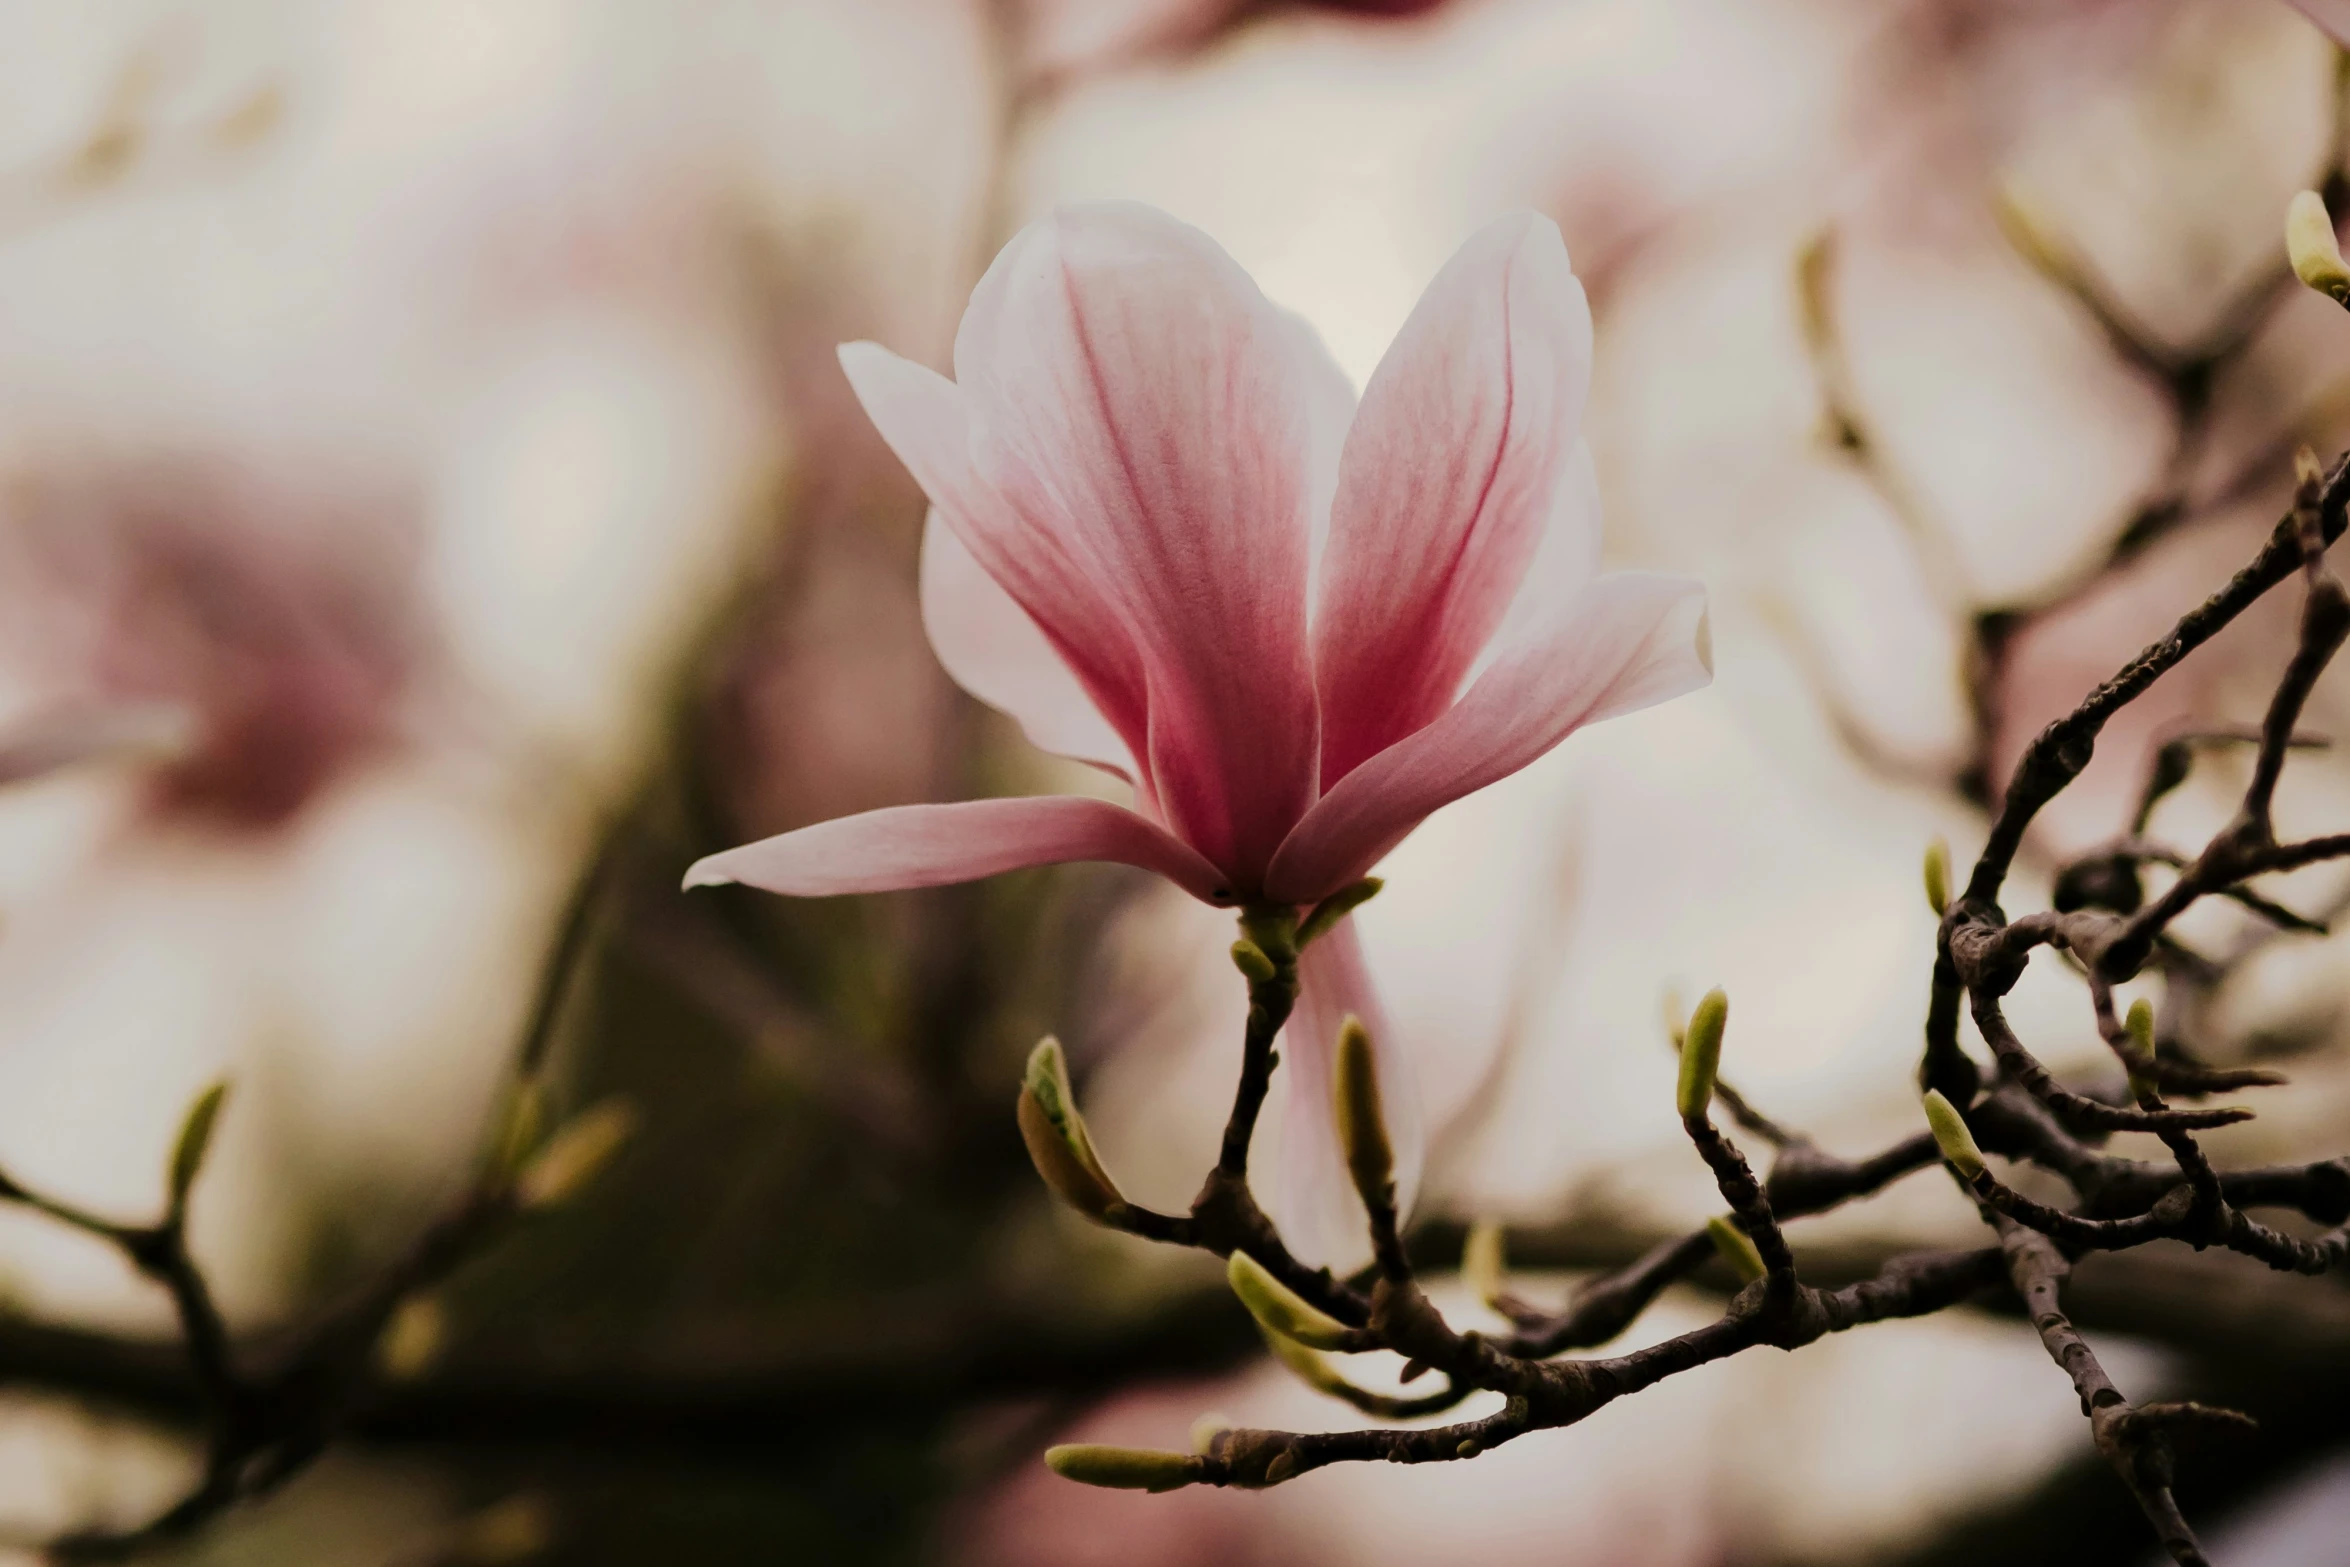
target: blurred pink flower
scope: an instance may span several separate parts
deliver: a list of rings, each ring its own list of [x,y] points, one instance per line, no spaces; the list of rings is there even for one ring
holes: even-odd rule
[[[1116,65],[1154,52],[1198,44],[1252,10],[1272,9],[1258,0],[1019,0],[1020,47],[1029,71],[1047,82],[1106,65]],[[1309,0],[1314,8],[1402,18],[1437,9],[1445,0]]]
[[[152,725],[169,713],[186,733],[153,751],[148,804],[161,819],[218,829],[259,832],[283,827],[326,790],[395,744],[423,653],[423,632],[408,580],[407,541],[380,528],[371,508],[293,495],[225,470],[180,462],[26,479],[9,493],[5,560],[14,590],[9,651],[54,698],[48,729],[71,717],[77,745],[111,725]]]
[[[1646,573],[1598,574],[1599,498],[1581,423],[1592,359],[1589,311],[1554,223],[1525,212],[1476,234],[1433,280],[1360,401],[1307,325],[1271,304],[1213,240],[1151,208],[1105,202],[1069,207],[1015,236],[976,288],[955,342],[955,382],[866,342],[845,345],[840,359],[868,414],[934,502],[922,552],[925,623],[943,665],[970,692],[1018,719],[1039,747],[1101,766],[1134,785],[1136,809],[1077,795],[896,807],[823,823],[712,856],[691,867],[688,886],[740,882],[799,897],[929,886],[1081,858],[1137,864],[1214,904],[1310,904],[1360,878],[1432,811],[1527,766],[1580,726],[1696,689],[1711,677],[1703,589],[1692,580]],[[1325,1122],[1329,1036],[1346,1010],[1379,1021],[1353,930],[1343,925],[1308,952],[1291,1050],[1294,1145],[1348,1197]],[[1403,1076],[1388,1099],[1402,1118],[1417,1097]]]

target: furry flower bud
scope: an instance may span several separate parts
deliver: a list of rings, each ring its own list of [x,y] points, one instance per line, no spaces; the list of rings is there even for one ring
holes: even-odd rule
[[[1700,999],[1687,1024],[1682,1042],[1676,1101],[1678,1112],[1685,1121],[1704,1118],[1712,1100],[1728,1010],[1726,994],[1717,987]]]
[[[2350,306],[2350,266],[2345,266],[2332,218],[2318,192],[2304,190],[2289,205],[2286,223],[2287,252],[2294,272],[2306,286]]]
[[[1980,1178],[1988,1168],[1967,1124],[1955,1106],[1939,1090],[1930,1090],[1923,1097],[1923,1105],[1928,1122],[1943,1157],[1963,1177],[1971,1182]]]
[[[1099,1222],[1125,1203],[1122,1194],[1100,1164],[1073,1098],[1063,1051],[1057,1039],[1047,1035],[1031,1053],[1017,1105],[1018,1124],[1035,1168],[1050,1190],[1079,1212]]]
[[[1193,1455],[1161,1450],[1128,1448],[1099,1444],[1067,1444],[1050,1447],[1044,1456],[1047,1466],[1062,1477],[1097,1487],[1163,1492],[1192,1484],[1199,1478],[1200,1460]]]

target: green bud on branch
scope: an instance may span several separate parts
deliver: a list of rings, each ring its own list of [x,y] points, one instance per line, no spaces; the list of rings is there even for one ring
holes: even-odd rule
[[[1944,1159],[1970,1183],[1980,1178],[1987,1168],[1980,1150],[1967,1124],[1955,1106],[1939,1090],[1929,1090],[1923,1097],[1923,1107],[1930,1127]]]
[[[447,1314],[436,1296],[424,1295],[408,1297],[395,1309],[377,1339],[374,1349],[376,1363],[387,1378],[404,1381],[420,1376],[437,1360],[447,1340]]]
[[[1329,1396],[1345,1399],[1353,1390],[1320,1350],[1278,1333],[1267,1331],[1263,1335],[1270,1351],[1281,1364],[1309,1388]]]
[[[2304,285],[2350,307],[2350,266],[2345,265],[2331,216],[2318,192],[2304,190],[2294,197],[2289,207],[2286,222],[2287,253],[2294,272]]]
[[[1356,1188],[1368,1208],[1393,1205],[1393,1155],[1384,1119],[1372,1042],[1360,1018],[1350,1014],[1343,1020],[1336,1046],[1335,1081],[1335,1112],[1340,1145]]]
[[[565,1201],[587,1185],[634,1134],[638,1118],[634,1107],[624,1099],[614,1098],[600,1102],[563,1125],[517,1174],[514,1189],[517,1202],[526,1210],[549,1207]]]
[[[1688,1022],[1682,1042],[1676,1100],[1677,1111],[1685,1121],[1702,1120],[1706,1115],[1713,1096],[1728,1008],[1726,994],[1717,987],[1700,999]]]
[[[1057,1039],[1047,1035],[1030,1055],[1017,1105],[1018,1123],[1033,1164],[1049,1189],[1078,1212],[1100,1223],[1126,1204],[1122,1194],[1100,1164],[1074,1102],[1063,1051]]]
[[[1383,887],[1382,878],[1366,877],[1331,894],[1314,907],[1298,928],[1297,945],[1301,949],[1328,931],[1349,914],[1375,896]]]
[[[496,1172],[502,1176],[511,1177],[522,1168],[538,1145],[544,1130],[544,1088],[535,1076],[515,1083],[505,1104],[492,1153]]]
[[[1200,1478],[1201,1462],[1197,1456],[1161,1450],[1127,1448],[1098,1444],[1066,1444],[1049,1448],[1044,1457],[1048,1467],[1063,1478],[1098,1487],[1163,1492],[1192,1484]]]
[[[1244,936],[1232,944],[1230,953],[1236,968],[1254,985],[1269,982],[1276,976],[1277,970],[1269,956],[1253,941]]]
[[[169,1210],[176,1216],[185,1209],[189,1194],[206,1158],[229,1084],[223,1079],[211,1085],[194,1101],[184,1117],[173,1147],[168,1167],[168,1188]]]
[[[1464,1243],[1461,1267],[1463,1281],[1479,1301],[1493,1309],[1502,1294],[1505,1269],[1505,1238],[1502,1226],[1492,1221],[1478,1221],[1469,1230]]]
[[[2151,1004],[2143,997],[2132,1002],[2125,1016],[2124,1027],[2131,1040],[2133,1050],[2139,1061],[2151,1063],[2155,1058],[2154,1016]]]
[[[1923,863],[1924,887],[1929,906],[1938,917],[1944,915],[1949,907],[1950,853],[1947,843],[1939,837],[1929,843]]]
[[[1766,1266],[1750,1236],[1726,1216],[1716,1215],[1707,1220],[1705,1230],[1717,1253],[1738,1275],[1742,1281],[1751,1282],[1766,1276]]]
[[[1347,1327],[1298,1296],[1247,1253],[1235,1249],[1228,1260],[1227,1279],[1234,1293],[1268,1334],[1320,1349],[1345,1348]]]

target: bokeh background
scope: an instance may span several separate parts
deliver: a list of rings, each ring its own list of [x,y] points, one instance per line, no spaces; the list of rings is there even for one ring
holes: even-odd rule
[[[642,1130],[591,1189],[477,1259],[412,1313],[348,1439],[280,1495],[153,1560],[231,1563],[1545,1564],[1570,1567],[2149,1562],[2151,1545],[2035,1339],[2016,1319],[1961,1312],[1728,1362],[1467,1465],[1325,1472],[1268,1494],[1092,1492],[1051,1478],[1036,1455],[1070,1436],[1180,1447],[1195,1416],[1318,1428],[1355,1419],[1267,1362],[1210,1264],[1090,1230],[1045,1200],[1011,1124],[1018,1062],[1047,1029],[1066,1040],[1104,1156],[1138,1197],[1180,1204],[1211,1157],[1242,1010],[1223,918],[1122,869],[1080,866],[934,892],[806,904],[676,887],[696,854],[864,807],[1085,784],[950,685],[924,644],[914,586],[922,500],[856,411],[831,348],[859,336],[940,365],[971,282],[1020,222],[1074,196],[1139,197],[1209,230],[1361,378],[1452,247],[1501,208],[1533,205],[1560,221],[1598,318],[1594,422],[1612,562],[1693,572],[1711,588],[1719,678],[1709,692],[1597,730],[1422,829],[1360,920],[1439,1126],[1425,1221],[1510,1220],[1527,1294],[1550,1298],[1714,1205],[1670,1112],[1666,998],[1724,984],[1735,1001],[1726,1073],[1774,1114],[1853,1154],[1905,1132],[1933,936],[1917,864],[1934,835],[1972,854],[1987,797],[2032,731],[2234,569],[2282,508],[2294,446],[2350,441],[2350,321],[2278,280],[2283,207],[2343,155],[2342,64],[2295,11],[2238,0],[1468,0],[1308,5],[1156,0],[13,0],[0,5],[0,747],[0,797],[0,1168],[110,1214],[152,1214],[178,1117],[216,1076],[234,1087],[195,1205],[195,1244],[240,1331],[294,1323],[382,1265],[468,1180],[564,910],[588,909],[586,964],[561,996],[554,1074],[563,1107],[625,1095]],[[2132,1394],[2217,1396],[2261,1415],[2261,1438],[2189,1459],[2181,1497],[2236,1567],[2350,1562],[2350,1290],[2179,1254],[2082,1268],[2079,1316]],[[167,1303],[102,1246],[14,1208],[0,1213],[0,1534],[17,1539],[145,1515],[185,1485],[199,1451],[184,1399],[82,1352],[168,1337]],[[2224,910],[2190,928],[2232,971],[2173,1011],[2214,1059],[2280,1061],[2296,1081],[2221,1143],[2237,1159],[2330,1155],[2350,1134],[2350,945],[2276,940]],[[2113,727],[2089,776],[2044,817],[2020,886],[2120,828],[2150,746],[2181,721],[2255,716],[2291,630],[2277,614],[2235,628]],[[1798,1234],[1799,1255],[1850,1258],[1963,1237],[1974,1221],[1946,1184],[1924,1179]],[[2070,984],[2035,970],[2012,1014],[2052,1061],[2093,1074],[2101,1051]],[[2311,754],[2287,778],[2289,826],[2350,827],[2350,768]],[[2223,821],[2237,763],[2215,756],[2157,821],[2183,842]],[[1658,1336],[1715,1310],[1721,1279],[1669,1296],[1638,1333]],[[2345,906],[2340,876],[2312,870],[2277,891],[2313,915]],[[2334,678],[2312,718],[2350,734],[2350,689]]]

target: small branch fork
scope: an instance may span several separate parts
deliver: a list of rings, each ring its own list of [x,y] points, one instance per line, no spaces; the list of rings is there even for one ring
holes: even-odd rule
[[[381,1273],[313,1321],[264,1345],[235,1343],[188,1241],[188,1205],[226,1088],[216,1084],[191,1109],[172,1157],[165,1214],[152,1224],[122,1224],[44,1194],[0,1172],[0,1201],[32,1209],[111,1246],[139,1273],[168,1292],[207,1425],[203,1464],[191,1489],[154,1517],[129,1529],[80,1531],[43,1543],[48,1556],[59,1561],[115,1561],[192,1532],[240,1503],[270,1494],[317,1458],[348,1422],[377,1373],[378,1351],[396,1314],[504,1236],[531,1212],[561,1200],[586,1180],[625,1136],[628,1118],[620,1105],[597,1106],[544,1138],[538,1121],[547,1063],[568,991],[589,946],[604,868],[601,857],[573,891],[512,1064],[508,1105],[470,1183]]]
[[[2350,1262],[2350,1158],[2229,1172],[2212,1165],[2197,1134],[2250,1116],[2248,1108],[2170,1103],[2272,1084],[2275,1073],[2204,1065],[2141,1004],[2117,1016],[2115,988],[2147,971],[2206,984],[2227,965],[2195,956],[2170,933],[2175,919],[2204,897],[2228,897],[2278,933],[2324,929],[2246,885],[2252,878],[2350,855],[2350,835],[2280,842],[2272,805],[2287,753],[2317,743],[2296,729],[2315,682],[2350,634],[2350,598],[2324,560],[2350,505],[2350,458],[2323,475],[2304,454],[2294,507],[2237,577],[2042,732],[2018,763],[1981,854],[1940,924],[1919,1079],[1963,1118],[1964,1159],[1924,1131],[1859,1160],[1843,1159],[1766,1117],[1713,1075],[1727,1003],[1720,1000],[1704,1043],[1683,1044],[1682,1128],[1714,1179],[1727,1215],[1592,1281],[1555,1313],[1505,1294],[1488,1272],[1480,1289],[1514,1329],[1500,1337],[1452,1329],[1417,1284],[1388,1186],[1356,1169],[1376,1265],[1361,1279],[1340,1279],[1296,1260],[1248,1191],[1246,1154],[1276,1057],[1272,1042],[1295,1002],[1299,917],[1289,910],[1247,912],[1243,929],[1266,960],[1255,968],[1240,1084],[1218,1162],[1186,1216],[1114,1205],[1103,1221],[1143,1237],[1249,1258],[1296,1299],[1278,1312],[1249,1301],[1285,1359],[1321,1388],[1378,1417],[1434,1416],[1481,1392],[1501,1396],[1497,1412],[1440,1426],[1314,1433],[1240,1429],[1209,1432],[1190,1455],[1059,1448],[1061,1472],[1107,1485],[1265,1487],[1336,1462],[1459,1462],[1530,1431],[1568,1426],[1667,1377],[1764,1345],[1790,1350],[1863,1324],[1931,1314],[1996,1291],[2019,1298],[2051,1356],[2073,1381],[2094,1438],[2176,1563],[2206,1561],[2172,1496],[2173,1441],[2184,1434],[2249,1427],[2245,1416],[2192,1404],[2131,1404],[2063,1312],[2062,1295],[2075,1259],[2167,1239],[2237,1253],[2282,1271],[2318,1274]],[[2304,596],[2300,641],[2257,729],[2180,735],[2161,747],[2126,835],[2061,869],[2055,909],[2009,920],[1997,900],[2035,814],[2084,769],[2104,723],[2268,592],[2299,578]],[[1943,1161],[1981,1209],[1991,1245],[1897,1256],[1871,1277],[1835,1290],[1805,1284],[1783,1225],[1843,1206]],[[2086,976],[2092,1020],[2128,1079],[2120,1095],[2061,1084],[2008,1025],[2001,1004],[2036,950],[2065,952]],[[2250,744],[2255,762],[2236,819],[2193,855],[2164,848],[2147,836],[2158,805],[2207,746]],[[1716,1321],[1615,1357],[1561,1358],[1621,1335],[1667,1287],[1720,1257],[1746,1280]],[[1446,1386],[1411,1400],[1356,1390],[1319,1357],[1321,1349],[1400,1353],[1408,1380],[1439,1370]],[[2069,1208],[2038,1201],[2000,1180],[1981,1160],[1983,1151],[2051,1173],[2073,1191]],[[1718,1103],[1739,1128],[1774,1150],[1764,1178],[1710,1115]],[[2252,1219],[2250,1209],[2287,1209],[2326,1229],[2311,1240]],[[2147,1161],[2103,1151],[2119,1132],[2156,1137],[2166,1157]],[[1960,1042],[1968,1015],[1993,1059],[1979,1064]],[[2168,882],[2149,898],[2149,870]]]

